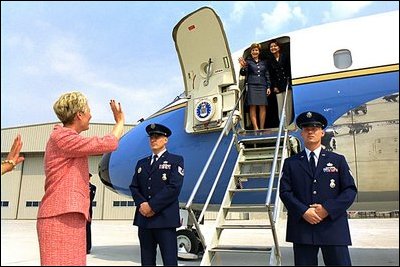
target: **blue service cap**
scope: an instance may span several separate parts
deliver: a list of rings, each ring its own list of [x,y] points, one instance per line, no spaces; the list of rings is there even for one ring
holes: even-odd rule
[[[149,124],[146,128],[146,132],[147,132],[149,136],[156,134],[158,135],[162,135],[168,137],[172,134],[171,130],[167,127],[163,125],[159,124],[158,124],[152,123],[154,124]]]
[[[299,128],[308,127],[321,127],[322,129],[326,128],[327,124],[327,122],[326,118],[322,115],[316,112],[308,111],[302,113],[297,117],[296,122],[296,123]]]

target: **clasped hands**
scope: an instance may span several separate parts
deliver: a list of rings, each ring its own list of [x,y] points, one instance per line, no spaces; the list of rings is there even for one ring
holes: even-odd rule
[[[148,202],[144,202],[140,204],[139,211],[144,217],[152,217],[155,213],[150,206]]]
[[[308,223],[313,224],[317,224],[319,223],[328,216],[328,212],[326,210],[321,204],[316,204],[317,203],[310,205],[310,206],[307,210],[303,215],[303,217]]]

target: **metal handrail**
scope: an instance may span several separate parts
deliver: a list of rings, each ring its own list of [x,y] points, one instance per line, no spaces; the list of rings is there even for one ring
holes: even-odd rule
[[[200,175],[199,179],[198,179],[190,197],[189,197],[188,201],[185,206],[186,210],[190,208],[201,184],[208,169],[213,159],[222,139],[225,134],[226,136],[229,131],[227,131],[227,130],[233,118],[234,111],[235,111],[243,95],[243,93],[245,89],[244,89],[240,91],[240,95],[234,107],[231,111],[223,130],[222,130],[220,135],[211,153],[209,158],[206,163]],[[234,127],[232,124],[232,128],[234,129]],[[210,193],[208,194],[214,193],[210,191]]]
[[[203,218],[210,201],[221,176],[223,170],[229,155],[231,150],[233,146],[234,140],[235,142],[235,138],[232,134],[232,138],[230,143],[228,147],[228,150],[219,169],[218,173],[215,179],[209,194],[201,212],[200,217],[199,215],[198,221],[202,221]]]
[[[268,190],[266,200],[264,205],[269,206],[271,201],[272,192],[275,176],[276,167],[279,153],[279,150],[282,133],[283,128],[287,126],[286,123],[286,110],[285,112],[286,106],[287,96],[289,84],[288,80],[286,87],[284,100],[281,113],[281,118],[278,131],[275,148],[273,161],[271,169],[271,173]],[[287,133],[285,130],[285,135],[286,137]]]
[[[284,139],[283,143],[282,154],[280,162],[280,165],[279,174],[281,174],[283,167],[283,163],[284,161],[287,157],[287,149],[286,151],[287,145],[287,140],[288,136],[287,129],[285,129]],[[276,222],[276,219],[278,215],[279,207],[279,202],[280,204],[279,198],[277,195],[275,199],[274,206],[273,221]],[[278,180],[276,190],[276,194],[279,194],[280,181],[279,177]]]
[[[202,219],[210,201],[227,160],[229,154],[233,146],[233,142],[237,142],[237,135],[236,131],[235,126],[232,121],[233,119],[233,115],[239,104],[243,96],[244,89],[240,91],[240,95],[234,107],[231,111],[223,130],[222,130],[220,135],[206,164],[203,169],[201,174],[199,178],[185,207],[188,211],[191,218],[197,231],[197,233],[204,248],[206,248],[206,244],[204,236],[201,231],[199,223]],[[228,135],[230,131],[229,127],[232,127],[233,133],[231,141],[224,159],[213,185],[207,197],[207,199],[204,205],[201,214],[197,220],[196,217],[191,207],[193,203],[193,200],[202,182],[211,162],[222,139],[224,135]]]

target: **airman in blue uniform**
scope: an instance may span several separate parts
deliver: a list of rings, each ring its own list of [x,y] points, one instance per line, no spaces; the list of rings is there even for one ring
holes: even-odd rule
[[[141,264],[156,266],[156,260],[157,244],[160,249],[164,265],[173,266],[177,266],[177,258],[178,252],[176,236],[176,228],[181,226],[179,210],[179,203],[178,199],[183,182],[184,174],[184,161],[182,156],[171,154],[166,149],[166,145],[171,132],[166,126],[159,124],[151,124],[146,127],[146,131],[149,136],[152,155],[144,158],[138,161],[136,166],[135,171],[130,188],[136,207],[133,224],[139,227],[138,232],[141,250]]]
[[[324,128],[328,125],[325,116],[315,112],[309,111],[301,114],[296,118],[296,123],[302,130],[301,134],[306,148],[301,152],[286,159],[284,163],[280,186],[280,197],[288,211],[286,241],[293,243],[294,259],[295,265],[318,265],[318,253],[321,248],[325,265],[351,265],[351,261],[348,246],[352,244],[346,211],[354,201],[357,191],[351,172],[344,156],[322,149],[321,140],[324,135]]]

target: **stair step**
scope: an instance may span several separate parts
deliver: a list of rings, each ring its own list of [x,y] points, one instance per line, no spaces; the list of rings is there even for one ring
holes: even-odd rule
[[[252,173],[236,174],[233,176],[236,178],[270,178],[271,173],[269,172],[265,172],[267,173]],[[279,174],[279,172],[275,172],[275,178],[277,178]]]
[[[259,224],[239,224],[241,225],[235,224],[223,224],[225,225],[218,226],[215,228],[222,229],[272,229],[271,225]]]
[[[246,164],[262,164],[271,162],[271,159],[261,159],[255,158],[253,159],[254,158],[246,160],[240,161],[239,160],[239,164],[243,165]]]
[[[244,153],[255,152],[260,152],[271,151],[275,151],[275,147],[274,146],[272,147],[267,147],[251,148],[244,148],[243,151]]]
[[[230,211],[231,212],[264,212],[268,211],[268,207],[264,205],[235,205],[231,206],[227,206],[222,208]]]
[[[247,153],[243,155],[243,157],[245,160],[246,161],[263,160],[267,161],[266,163],[272,162],[274,158],[274,154],[272,153],[268,154],[266,153],[258,152],[256,153]],[[279,154],[277,159],[280,161],[281,159],[281,155]],[[252,161],[251,163],[253,163]]]
[[[252,130],[247,130],[241,133],[240,134],[244,136],[254,136],[252,137],[247,137],[240,140],[239,143],[251,143],[255,142],[274,143],[276,140],[276,136],[262,137],[256,134],[266,135],[267,134],[273,134],[273,133],[277,134],[278,132],[278,128],[276,128],[274,129]],[[284,139],[283,135],[281,138],[282,142]]]
[[[210,252],[240,252],[247,253],[252,252],[257,253],[261,252],[262,253],[271,252],[272,250],[272,248],[271,247],[259,246],[219,246],[209,249]]]
[[[268,188],[245,188],[241,189],[237,188],[238,189],[230,189],[229,192],[251,192],[249,193],[254,192],[267,192]],[[274,190],[276,190],[276,188],[271,189]]]

